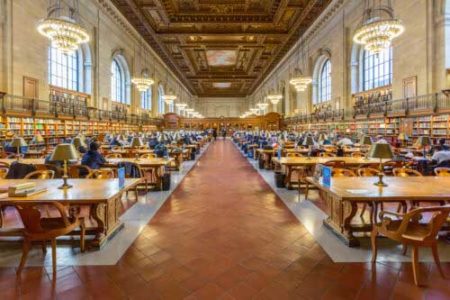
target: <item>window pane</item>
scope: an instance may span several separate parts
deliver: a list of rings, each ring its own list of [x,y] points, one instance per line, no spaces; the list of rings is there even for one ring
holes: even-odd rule
[[[68,54],[64,54],[56,48],[50,47],[48,52],[49,54],[48,64],[49,76],[49,83],[52,85],[58,86],[66,89],[79,91],[79,86],[78,75],[80,71],[78,61],[79,54],[77,51],[73,53]]]
[[[392,84],[392,48],[388,48],[377,54],[372,53],[365,51],[362,57],[363,60],[361,65],[363,66],[362,75],[363,73],[362,87],[364,91]]]

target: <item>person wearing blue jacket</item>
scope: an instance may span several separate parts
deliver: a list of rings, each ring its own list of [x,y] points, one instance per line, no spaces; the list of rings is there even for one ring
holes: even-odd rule
[[[103,155],[98,152],[99,146],[96,142],[92,142],[90,145],[89,150],[83,155],[81,163],[86,166],[87,166],[92,169],[99,169],[102,165],[106,163],[106,159],[103,156]]]

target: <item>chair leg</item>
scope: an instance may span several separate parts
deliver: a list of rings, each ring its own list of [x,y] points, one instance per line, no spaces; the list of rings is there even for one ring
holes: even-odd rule
[[[418,281],[419,269],[419,251],[417,246],[415,246],[413,247],[412,256],[412,264],[414,279],[414,283],[417,285],[419,285]]]
[[[25,265],[27,258],[29,252],[31,247],[31,242],[27,240],[24,240],[23,243],[23,250],[21,260],[19,266],[17,270],[17,275],[20,275],[22,270]]]
[[[45,240],[41,242],[43,254],[46,255],[47,251],[47,244]]]
[[[433,257],[436,265],[443,279],[444,278],[445,280],[445,275],[441,266],[440,261],[439,255],[438,253],[437,244],[433,244],[435,245],[431,246]]]
[[[56,253],[56,240],[54,237],[51,241],[52,253],[52,265],[53,273],[55,276],[56,272],[57,264],[56,258],[57,260]]]
[[[372,256],[372,263],[376,263],[377,255],[377,238],[378,232],[375,227],[377,225],[373,224],[374,228],[371,233],[371,238]]]
[[[366,210],[367,205],[365,202],[362,207],[361,214],[360,212],[360,217],[363,217]]]
[[[84,219],[82,219],[80,225],[80,246],[81,252],[85,252],[85,224]]]
[[[305,187],[305,200],[309,199],[308,198],[309,188],[309,184],[310,183],[306,182]]]
[[[403,244],[402,251],[402,255],[404,255],[404,257],[407,253],[408,248],[407,244]]]

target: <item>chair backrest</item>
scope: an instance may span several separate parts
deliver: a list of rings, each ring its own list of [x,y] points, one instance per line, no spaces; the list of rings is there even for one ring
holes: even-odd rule
[[[403,167],[404,163],[405,162],[399,161],[395,161],[391,160],[383,163],[383,167],[394,168],[399,168]]]
[[[87,166],[83,165],[73,165],[68,168],[68,176],[71,178],[84,178],[88,177],[92,170]]]
[[[359,152],[355,152],[351,153],[351,157],[355,157],[357,158],[364,157],[364,154],[363,153],[358,151]]]
[[[437,240],[439,232],[443,225],[447,220],[448,216],[450,212],[450,205],[444,205],[446,206],[427,207],[423,207],[412,210],[405,215],[399,228],[400,233],[402,233],[402,237],[406,239],[414,239],[414,241],[419,241],[426,242],[433,241]],[[431,213],[432,215],[427,225],[427,232],[421,232],[415,237],[414,233],[408,232],[408,234],[404,234],[410,222],[417,222],[417,220],[421,219],[420,216],[424,213]]]
[[[322,157],[336,157],[336,154],[329,152],[321,152],[320,155]]]
[[[450,168],[444,167],[439,167],[434,169],[434,172],[436,176],[447,177],[445,176],[450,176]]]
[[[122,158],[122,155],[119,153],[110,153],[109,155],[108,153],[105,157],[106,159],[115,158]]]
[[[125,169],[125,177],[128,178],[143,178],[145,175],[140,166],[139,165],[139,164],[132,162],[119,162],[118,164],[118,168],[120,168],[124,167]]]
[[[53,179],[55,174],[56,173],[52,170],[38,170],[28,174],[23,178],[26,179]]]
[[[110,179],[115,177],[115,174],[113,169],[95,169],[97,170],[92,170],[91,174],[87,177],[89,178],[102,179]]]
[[[394,168],[393,171],[393,176],[404,177],[420,176],[424,176],[421,173],[415,170],[408,168]]]
[[[343,168],[333,168],[332,171],[332,177],[356,177],[356,174],[351,170]]]
[[[145,159],[150,159],[158,157],[155,155],[157,154],[151,153],[145,153],[147,154],[142,154],[140,157],[140,158]]]
[[[373,168],[367,167],[363,168],[361,168],[357,169],[357,172],[358,176],[362,177],[366,177],[377,176],[379,174],[379,170]]]
[[[64,206],[61,203],[52,201],[53,202],[40,203],[32,202],[28,203],[20,202],[14,205],[17,210],[18,211],[24,226],[24,231],[25,235],[30,235],[45,232],[45,229],[41,225],[41,211],[39,208],[43,205],[47,205],[54,206],[58,210],[63,222],[64,226],[69,226],[70,223],[67,217]]]
[[[10,164],[5,162],[0,162],[0,167],[5,167],[9,168],[10,166]]]
[[[8,167],[0,166],[0,179],[5,179],[7,174],[8,174],[9,170],[9,168]]]
[[[344,168],[345,166],[345,161],[341,160],[331,160],[323,164],[326,166],[332,167],[335,168]]]
[[[286,155],[286,157],[302,157],[304,156],[300,153],[291,152],[287,152]]]

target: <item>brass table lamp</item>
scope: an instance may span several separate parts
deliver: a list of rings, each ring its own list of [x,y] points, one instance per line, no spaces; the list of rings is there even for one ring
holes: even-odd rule
[[[85,142],[84,141],[81,137],[78,136],[73,138],[72,143],[77,151],[81,147],[85,147],[85,148],[87,147]]]
[[[428,146],[432,145],[432,142],[430,137],[426,136],[420,136],[417,140],[415,144],[417,146],[423,149],[423,156],[426,157],[426,152],[425,147]]]
[[[382,159],[392,159],[393,157],[393,153],[390,145],[385,143],[377,143],[373,144],[369,151],[369,157],[374,158],[379,158],[380,160],[378,178],[379,176],[379,181],[375,183],[374,184],[380,187],[384,187],[388,185],[387,184],[383,182],[383,168]]]
[[[138,148],[143,146],[143,142],[142,142],[141,138],[137,137],[133,137],[131,145],[132,148],[137,149],[138,149]],[[138,161],[139,161],[139,153],[136,152],[135,156],[135,160]]]
[[[369,146],[369,148],[372,144],[373,144],[372,139],[370,136],[366,135],[363,135],[359,143],[362,146]],[[368,156],[367,153],[364,157],[364,160],[368,160]],[[368,149],[368,147],[366,148],[364,149],[366,150]]]
[[[405,142],[409,140],[409,137],[404,133],[399,133],[398,137],[397,138],[400,142],[401,140],[401,145],[403,146]]]
[[[68,178],[67,165],[67,161],[72,160],[78,159],[78,153],[73,144],[61,144],[57,145],[50,158],[51,161],[62,161],[64,162],[63,177],[63,185],[60,186],[59,189],[64,189],[71,188],[72,186],[68,184],[67,180]]]
[[[22,137],[17,137],[12,139],[10,146],[17,149],[17,161],[21,160],[20,159],[21,146],[22,147],[24,147],[28,146],[28,145]]]

